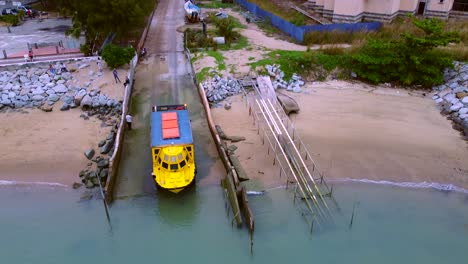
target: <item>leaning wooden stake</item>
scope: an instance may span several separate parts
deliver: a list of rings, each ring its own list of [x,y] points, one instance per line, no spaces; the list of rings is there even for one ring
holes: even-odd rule
[[[234,217],[233,221],[235,221],[237,226],[241,227],[243,222],[242,219],[240,212],[240,207],[237,199],[237,195],[235,187],[232,178],[230,174],[229,174],[225,177],[224,182],[224,188],[227,190],[228,196],[233,213]]]
[[[108,223],[110,227],[111,232],[112,231],[112,227],[110,217],[108,206],[103,190],[100,179],[98,179],[99,186],[100,192],[103,202],[107,219]]]
[[[355,209],[356,205],[356,201],[353,205],[352,215],[351,218],[349,226],[349,228],[350,230],[353,224]]]
[[[250,234],[250,245],[251,255],[253,255],[253,231],[249,232]]]

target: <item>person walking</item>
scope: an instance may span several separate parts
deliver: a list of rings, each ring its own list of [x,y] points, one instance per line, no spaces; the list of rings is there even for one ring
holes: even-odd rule
[[[203,34],[206,38],[207,34],[207,27],[206,23],[204,19],[202,19],[202,26]]]
[[[50,65],[49,63],[49,70],[51,73],[51,74],[55,75],[56,74],[56,70],[51,63]]]
[[[123,85],[124,87],[125,88],[129,83],[130,85],[130,81],[128,77],[129,76],[127,76],[125,81]]]
[[[32,49],[30,49],[28,55],[31,63],[32,62],[33,62],[34,55]]]
[[[129,130],[132,130],[132,121],[133,117],[129,114],[127,114],[126,117],[126,122]]]
[[[113,70],[113,75],[116,83],[121,83],[121,81],[118,76],[118,73],[116,69]]]
[[[103,69],[101,57],[98,57],[97,61],[97,65],[100,73],[101,71],[102,73]]]

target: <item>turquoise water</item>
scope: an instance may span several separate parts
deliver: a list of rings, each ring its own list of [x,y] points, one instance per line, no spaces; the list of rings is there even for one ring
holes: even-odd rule
[[[263,196],[249,196],[256,219],[256,231],[254,237],[253,255],[250,254],[250,244],[248,232],[244,229],[232,228],[227,213],[220,186],[200,187],[194,188],[181,195],[157,194],[117,201],[111,206],[112,230],[108,227],[101,200],[79,201],[80,193],[73,190],[41,187],[0,187],[0,263],[159,263],[164,260],[173,263],[274,263],[305,261],[323,263],[465,263],[468,258],[468,195],[431,190],[408,189],[375,185],[349,183],[335,185],[335,195],[342,209],[335,217],[336,226],[309,234],[309,228],[298,207],[293,205],[291,193],[284,189],[270,190]],[[352,229],[348,228],[352,207],[357,204]]]

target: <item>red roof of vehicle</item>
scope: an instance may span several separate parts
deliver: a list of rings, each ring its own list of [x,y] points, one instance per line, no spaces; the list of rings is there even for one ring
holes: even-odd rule
[[[162,135],[163,139],[179,138],[180,137],[180,133],[179,129],[177,112],[165,112],[167,113],[162,113]]]

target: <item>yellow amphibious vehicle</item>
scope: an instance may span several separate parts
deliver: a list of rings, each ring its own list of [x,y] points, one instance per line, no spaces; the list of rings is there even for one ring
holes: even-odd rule
[[[163,105],[163,106],[154,106],[151,115],[151,146],[153,167],[152,176],[157,185],[174,193],[178,193],[194,181],[196,171],[194,155],[194,147],[189,114],[186,105]]]

